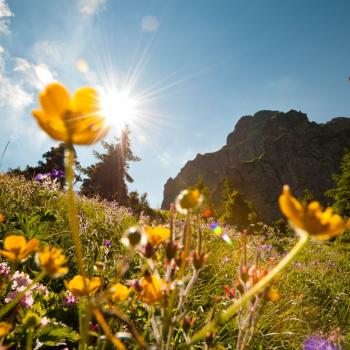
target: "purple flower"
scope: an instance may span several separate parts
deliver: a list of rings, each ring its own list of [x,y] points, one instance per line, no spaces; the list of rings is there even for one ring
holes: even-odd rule
[[[34,178],[37,182],[41,182],[45,180],[47,178],[47,174],[44,174],[41,173],[37,174]]]
[[[111,242],[110,240],[105,240],[104,242],[104,246],[108,248],[110,247],[112,243]]]
[[[61,170],[53,169],[50,173],[50,177],[53,179],[57,178],[61,178],[64,177],[64,172]]]
[[[333,343],[329,341],[318,336],[310,336],[304,341],[304,345],[303,350],[340,350],[340,348]]]

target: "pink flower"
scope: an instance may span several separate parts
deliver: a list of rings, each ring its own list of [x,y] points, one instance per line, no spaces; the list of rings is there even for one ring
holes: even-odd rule
[[[66,306],[70,306],[75,305],[78,301],[78,299],[69,291],[67,291],[63,301],[65,305]]]

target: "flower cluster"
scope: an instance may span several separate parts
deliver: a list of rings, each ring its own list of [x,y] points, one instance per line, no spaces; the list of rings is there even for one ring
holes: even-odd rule
[[[53,169],[53,170],[47,173],[38,173],[34,178],[37,182],[41,182],[45,180],[49,179],[53,180],[60,179],[64,178],[64,171],[62,170]]]

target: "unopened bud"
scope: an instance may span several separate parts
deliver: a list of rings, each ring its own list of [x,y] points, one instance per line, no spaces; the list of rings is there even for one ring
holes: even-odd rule
[[[167,259],[171,260],[172,259],[174,258],[178,249],[178,244],[175,242],[173,242],[169,241],[166,246],[165,248]]]
[[[193,252],[192,257],[192,261],[194,266],[197,270],[204,266],[205,262],[206,263],[208,255],[206,254],[200,254],[196,252]]]
[[[93,268],[95,272],[102,272],[104,270],[105,266],[102,262],[96,262]]]
[[[154,247],[149,243],[147,243],[144,249],[144,253],[143,251],[145,257],[147,258],[151,258],[153,255],[155,251]]]
[[[141,245],[143,245],[147,243],[147,237],[143,227],[139,226],[134,226],[129,228],[124,232],[124,233],[122,238],[121,239],[122,244],[128,248],[130,248],[134,249]]]

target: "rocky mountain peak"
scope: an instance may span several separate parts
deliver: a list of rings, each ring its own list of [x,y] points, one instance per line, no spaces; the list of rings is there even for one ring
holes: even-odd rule
[[[214,192],[214,200],[220,200],[221,181],[226,176],[230,178],[235,187],[249,200],[255,204],[262,218],[268,222],[277,218],[279,214],[277,199],[283,184],[289,184],[296,195],[301,195],[305,189],[309,189],[316,199],[324,201],[323,192],[332,186],[331,175],[337,171],[345,147],[350,148],[350,118],[337,117],[322,125],[309,121],[306,114],[293,110],[286,112],[263,110],[251,116],[244,116],[239,119],[233,131],[228,135],[226,145],[216,152],[197,155],[195,159],[188,162],[174,179],[170,178],[165,185],[162,208],[167,208],[181,190],[196,183],[201,175],[205,182]]]

